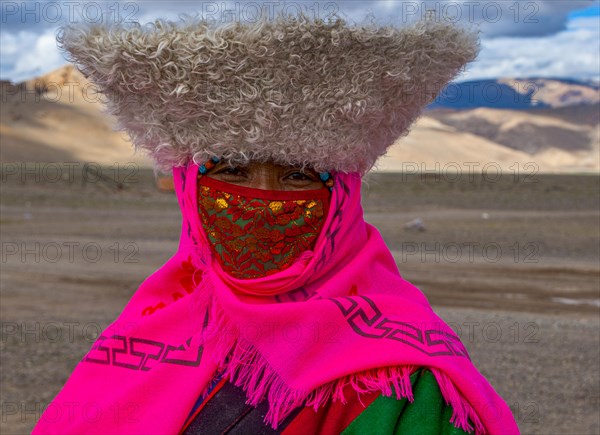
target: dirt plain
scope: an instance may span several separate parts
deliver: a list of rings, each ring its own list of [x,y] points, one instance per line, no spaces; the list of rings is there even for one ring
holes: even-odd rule
[[[378,228],[396,259],[401,274],[424,292],[436,311],[459,333],[475,364],[511,407],[523,434],[599,434],[600,430],[600,181],[597,175],[504,175],[497,179],[483,176],[381,173],[367,176],[362,193],[366,221]],[[0,216],[2,245],[0,309],[2,332],[0,343],[2,434],[29,433],[46,405],[54,397],[101,330],[116,317],[142,281],[176,252],[180,228],[180,215],[175,195],[156,190],[152,171],[133,166],[103,167],[102,178],[83,170],[80,164],[69,172],[40,164],[29,167],[2,165]],[[418,218],[425,230],[404,226]]]

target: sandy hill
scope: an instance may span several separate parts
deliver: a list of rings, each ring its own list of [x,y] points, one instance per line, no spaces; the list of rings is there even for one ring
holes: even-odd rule
[[[539,105],[543,105],[549,107],[561,107],[585,104],[585,105],[596,104],[600,103],[600,95],[597,83],[570,80],[545,78],[514,79],[509,78],[498,79],[498,83],[508,85],[521,95],[531,93],[533,102]]]
[[[0,95],[2,102],[0,112],[0,161],[5,162],[23,161],[36,162],[96,162],[102,164],[133,162],[149,166],[149,161],[144,155],[135,155],[126,133],[113,131],[115,123],[113,118],[102,112],[103,104],[101,98],[95,93],[87,80],[73,66],[69,65],[35,79],[14,85],[3,81]]]
[[[503,168],[534,162],[540,171],[560,172],[567,171],[596,171],[600,168],[599,157],[599,103],[570,105],[564,103],[564,95],[571,95],[582,92],[578,83],[570,94],[565,81],[549,86],[544,97],[548,102],[560,94],[563,102],[553,107],[520,110],[480,107],[464,110],[444,108],[426,111],[407,137],[400,139],[378,163],[376,170],[412,170],[416,167],[429,170],[441,167],[464,166],[464,162],[478,162],[481,167],[487,164],[496,164]],[[106,164],[134,162],[149,167],[151,162],[146,156],[134,153],[126,133],[114,131],[115,120],[103,112],[102,98],[94,93],[88,81],[71,64],[34,79],[16,84],[5,81],[1,83],[0,162],[84,162],[88,161]],[[593,96],[586,94],[586,101],[594,102]],[[510,83],[510,79],[502,79],[497,82]]]
[[[567,107],[536,109],[528,111],[484,108],[478,108],[464,111],[438,110],[429,111],[416,125],[409,136],[400,140],[392,149],[390,154],[395,156],[390,165],[402,155],[412,155],[416,158],[422,157],[426,161],[442,160],[451,161],[451,156],[460,161],[496,162],[501,166],[507,167],[517,162],[521,165],[533,161],[541,171],[559,172],[570,171],[597,171],[600,167],[599,104]]]

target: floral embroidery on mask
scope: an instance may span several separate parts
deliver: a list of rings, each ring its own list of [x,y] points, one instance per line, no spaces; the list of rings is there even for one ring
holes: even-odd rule
[[[313,249],[327,216],[330,193],[326,186],[321,189],[304,191],[277,191],[248,188],[201,176],[198,186],[198,209],[201,222],[210,243],[211,251],[217,258],[223,269],[234,277],[246,279],[266,276],[288,268],[304,251]]]

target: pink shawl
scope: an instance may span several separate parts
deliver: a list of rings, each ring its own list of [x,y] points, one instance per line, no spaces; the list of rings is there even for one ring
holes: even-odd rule
[[[445,400],[453,407],[452,423],[469,431],[471,421],[477,433],[518,434],[519,430],[508,406],[471,362],[468,353],[454,332],[434,313],[423,293],[401,277],[394,259],[377,229],[364,221],[360,198],[361,179],[358,174],[331,173],[336,178],[327,219],[313,251],[307,251],[286,270],[260,279],[239,280],[223,273],[208,246],[197,212],[197,165],[174,168],[174,182],[183,217],[179,249],[173,257],[142,283],[117,319],[106,329],[75,368],[66,384],[45,410],[32,433],[143,434],[179,433],[198,396],[205,393],[218,368],[246,392],[249,403],[257,404],[267,397],[270,408],[265,421],[275,427],[296,407],[303,405],[318,407],[329,399],[344,400],[342,389],[350,382],[357,391],[381,390],[384,395],[392,395],[392,386],[401,397],[412,398],[409,376],[418,366],[428,367],[436,377]]]

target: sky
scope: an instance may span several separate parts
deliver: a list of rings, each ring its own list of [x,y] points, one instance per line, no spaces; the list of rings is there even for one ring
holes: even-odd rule
[[[217,20],[224,21],[234,19],[253,20],[259,7],[276,12],[283,10],[289,13],[299,8],[325,19],[333,11],[350,22],[360,23],[370,12],[380,24],[403,25],[424,17],[429,9],[434,11],[434,18],[476,28],[481,31],[481,53],[455,81],[486,79],[502,77],[548,77],[600,81],[600,0],[508,0],[490,1],[466,0],[462,1],[442,0],[396,0],[366,1],[348,0],[336,1],[210,1],[76,1],[0,1],[0,79],[17,82],[29,79],[53,70],[68,63],[56,46],[55,33],[61,23],[118,19],[146,24],[158,17],[177,20],[179,13],[203,13]]]

